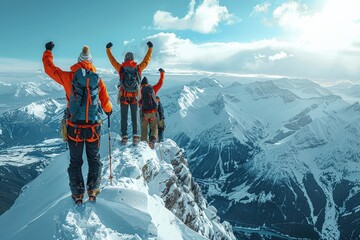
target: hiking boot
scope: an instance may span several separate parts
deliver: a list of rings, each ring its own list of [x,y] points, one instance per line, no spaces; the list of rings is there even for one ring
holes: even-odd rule
[[[85,195],[81,194],[72,194],[72,198],[75,202],[76,205],[81,205],[83,202],[83,196]]]
[[[152,149],[154,149],[155,145],[156,139],[155,137],[150,137],[149,143],[149,147]]]
[[[133,136],[133,145],[138,145],[138,144],[140,141],[140,137],[138,136]]]
[[[126,136],[122,136],[121,143],[124,145],[126,145],[128,140],[128,136],[124,135]]]
[[[100,192],[100,190],[98,189],[94,189],[92,190],[88,190],[88,194],[89,198],[88,201],[91,202],[96,202],[96,197]]]

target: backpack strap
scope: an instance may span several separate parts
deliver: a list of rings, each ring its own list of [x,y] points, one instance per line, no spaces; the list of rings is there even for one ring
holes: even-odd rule
[[[86,83],[87,96],[86,103],[86,123],[90,122],[89,121],[89,106],[92,105],[92,102],[90,88],[89,86],[90,82],[90,78],[87,78]]]

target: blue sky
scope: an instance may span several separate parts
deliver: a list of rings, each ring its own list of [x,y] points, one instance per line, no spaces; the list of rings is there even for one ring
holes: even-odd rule
[[[128,1],[112,0],[102,1],[90,0],[64,1],[46,0],[29,1],[25,0],[2,0],[0,11],[0,29],[1,33],[0,56],[0,72],[37,69],[41,68],[41,57],[46,41],[53,40],[56,46],[54,50],[55,63],[66,69],[75,62],[84,43],[89,45],[97,68],[111,69],[105,53],[105,44],[110,41],[114,43],[113,52],[120,62],[125,52],[134,51],[136,60],[140,61],[146,50],[146,42],[150,39],[154,44],[154,54],[149,69],[156,69],[160,66],[174,72],[189,71],[219,72],[239,74],[258,74],[281,75],[293,77],[304,77],[318,80],[331,81],[346,79],[356,81],[360,81],[360,10],[360,2],[356,0],[319,0],[315,1],[285,0],[266,1],[256,0],[184,0],[180,1],[162,0],[138,0]]]

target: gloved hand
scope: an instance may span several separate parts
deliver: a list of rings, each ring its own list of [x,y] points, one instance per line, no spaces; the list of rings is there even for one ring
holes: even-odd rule
[[[109,112],[105,112],[106,115],[109,116],[112,114],[112,110]]]
[[[158,121],[158,128],[164,130],[165,126],[165,123],[163,118],[162,120]]]
[[[110,42],[108,44],[107,42],[106,48],[110,48],[114,45]]]
[[[150,41],[148,41],[147,44],[149,48],[152,48],[153,47],[153,43]]]
[[[46,51],[47,50],[53,51],[51,50],[54,48],[55,44],[51,41],[45,44]]]
[[[161,68],[160,67],[158,71],[164,73],[165,73],[165,70]]]

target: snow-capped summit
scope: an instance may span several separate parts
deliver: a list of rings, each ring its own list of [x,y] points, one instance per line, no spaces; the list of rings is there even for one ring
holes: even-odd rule
[[[101,147],[101,154],[104,165],[101,192],[98,196],[95,204],[87,202],[80,206],[76,206],[70,196],[70,191],[68,185],[68,176],[66,170],[68,164],[67,153],[56,157],[40,176],[25,187],[14,205],[0,217],[0,239],[22,239],[27,238],[40,239],[148,239],[235,239],[230,224],[225,222],[221,223],[214,207],[209,207],[206,201],[202,196],[201,191],[188,170],[186,160],[182,152],[173,141],[168,140],[162,144],[156,146],[156,151],[149,148],[146,144],[141,142],[137,147],[129,146],[117,146],[118,139],[113,144],[113,181],[109,182],[109,159],[107,155],[107,145],[106,140],[102,140]],[[83,172],[87,171],[86,165]]]
[[[222,86],[219,82],[219,81],[213,78],[204,78],[194,81],[188,85],[200,88],[210,88],[214,87],[217,88],[221,88]]]
[[[268,81],[264,82],[255,82],[247,85],[245,89],[248,94],[252,96],[254,100],[265,99],[274,97],[279,96],[282,98],[285,103],[292,102],[297,99],[298,99],[298,96],[288,90],[282,89],[275,85],[273,81]]]

